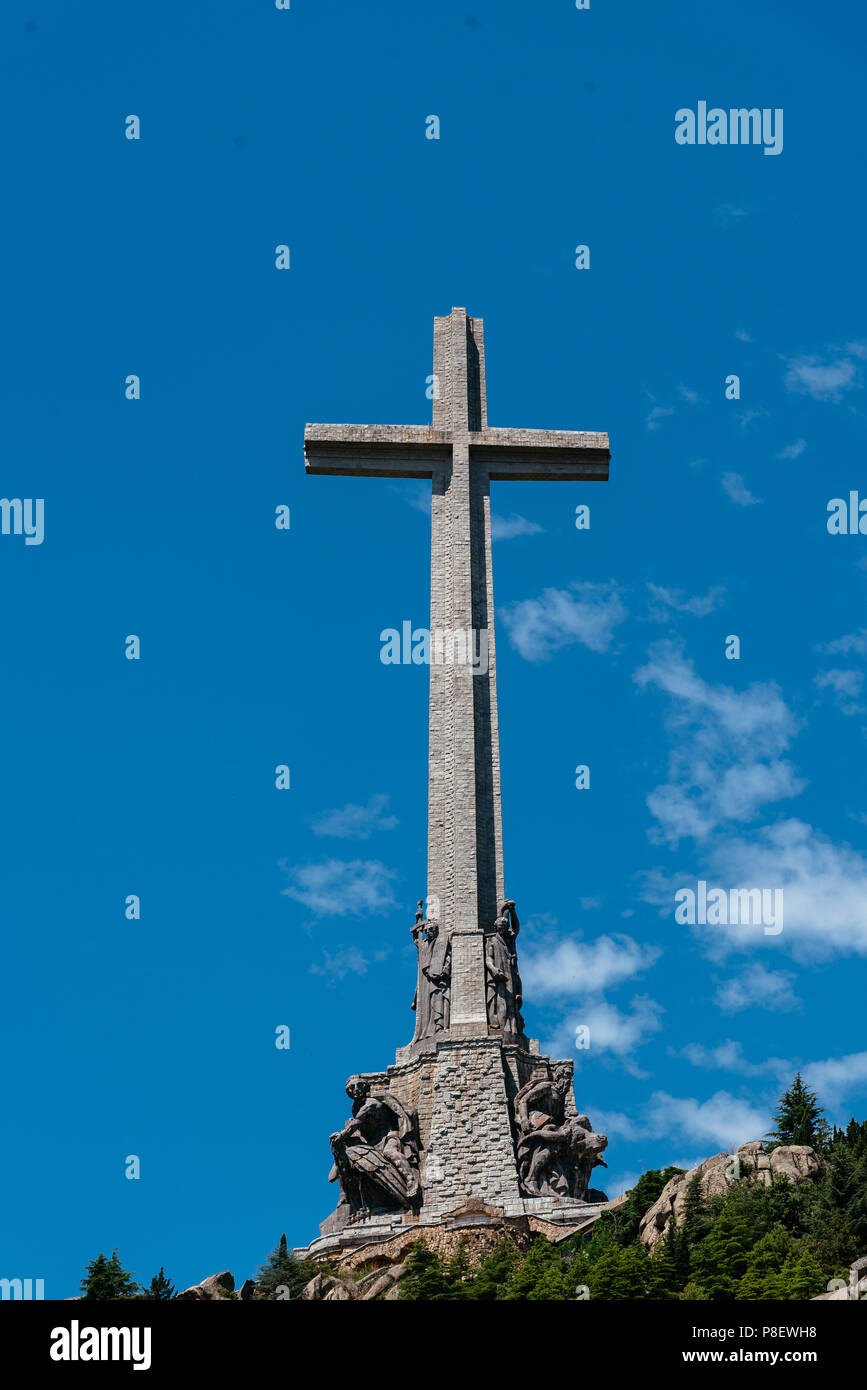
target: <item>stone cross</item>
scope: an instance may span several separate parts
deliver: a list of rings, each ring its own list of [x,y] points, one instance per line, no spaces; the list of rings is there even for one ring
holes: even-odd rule
[[[428,843],[428,914],[451,939],[450,1037],[488,1037],[484,935],[491,927],[504,900],[501,792],[496,685],[490,496],[490,481],[606,481],[609,468],[609,438],[605,433],[519,429],[487,426],[483,320],[468,317],[464,308],[454,308],[449,316],[434,318],[433,422],[431,426],[308,424],[304,435],[307,473],[432,479]],[[460,638],[452,645],[456,633],[478,654],[485,648],[476,635],[487,634],[487,659],[474,666],[461,658]],[[445,660],[435,660],[437,634],[445,634],[440,651]]]

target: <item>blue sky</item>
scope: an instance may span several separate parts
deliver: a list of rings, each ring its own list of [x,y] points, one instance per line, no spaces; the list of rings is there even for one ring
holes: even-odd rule
[[[860,5],[750,0],[724,6],[445,0],[435,6],[295,0],[287,13],[262,0],[134,6],[47,3],[3,7],[6,191],[3,497],[45,499],[44,543],[0,534],[4,627],[2,833],[4,1120],[0,1246],[5,1277],[45,1277],[48,1297],[73,1294],[85,1262],[111,1247],[146,1280],[162,1263],[180,1288],[226,1266],[246,1278],[280,1237],[304,1245],[334,1205],[327,1137],[346,1120],[345,1077],[386,1066],[412,1033],[412,911],[425,889],[427,671],[379,662],[381,629],[427,622],[429,538],[423,484],[303,476],[304,421],[427,422],[433,316],[460,304],[485,319],[490,423],[610,431],[614,461],[607,486],[497,484],[495,564],[507,892],[518,901],[528,1031],[576,1064],[576,1101],[608,1135],[611,1196],[648,1167],[691,1162],[765,1132],[780,1088],[804,1065],[837,1122],[865,1114],[864,977],[867,948],[867,794],[865,790],[867,537],[828,535],[827,501],[865,489],[862,109],[857,68],[867,25]],[[784,931],[677,926],[673,892],[703,877],[713,884],[785,888]],[[699,103],[784,109],[784,151],[675,144],[675,111]],[[575,506],[591,503],[591,529],[575,530]],[[126,635],[141,637],[141,660],[124,659]],[[274,768],[291,767],[291,790],[274,789]],[[590,1026],[591,1048],[574,1052],[577,1024]],[[141,376],[141,400],[124,399],[127,375]],[[141,896],[141,920],[125,919],[126,895]],[[591,765],[590,791],[573,787],[580,763]],[[127,115],[140,116],[141,140],[124,138]],[[291,270],[275,269],[277,245],[291,247]],[[278,505],[291,507],[291,530],[274,528]],[[292,1029],[289,1052],[273,1045],[280,1024]],[[440,140],[425,139],[427,115],[440,116]],[[577,244],[590,246],[590,269],[575,269]],[[128,1154],[140,1156],[140,1180],[124,1177]],[[740,660],[725,659],[728,635],[740,636]]]

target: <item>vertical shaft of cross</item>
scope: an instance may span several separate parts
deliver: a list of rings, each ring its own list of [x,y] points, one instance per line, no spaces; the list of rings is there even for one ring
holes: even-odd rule
[[[483,323],[459,309],[434,321],[434,427],[452,433],[452,459],[433,472],[432,498],[431,633],[456,633],[487,657],[480,670],[465,663],[430,664],[430,694],[428,898],[441,927],[452,937],[451,1027],[487,1034],[483,932],[494,920],[503,893],[502,830],[494,648],[489,483],[486,469],[470,465],[470,438],[486,427]]]

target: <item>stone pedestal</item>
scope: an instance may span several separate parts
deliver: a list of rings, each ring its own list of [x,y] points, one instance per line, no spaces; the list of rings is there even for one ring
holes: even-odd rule
[[[534,1230],[575,1230],[597,1214],[605,1195],[594,1193],[592,1202],[554,1196],[529,1196],[522,1188],[516,1151],[515,1095],[530,1082],[551,1080],[555,1066],[561,1075],[567,1071],[570,1082],[565,1102],[566,1117],[577,1118],[571,1083],[572,1062],[553,1061],[539,1052],[538,1041],[522,1038],[506,1042],[499,1036],[460,1038],[453,1029],[436,1041],[428,1040],[398,1050],[396,1063],[384,1072],[365,1074],[357,1079],[368,1085],[371,1099],[390,1095],[418,1116],[420,1200],[414,1209],[371,1209],[359,1219],[351,1219],[349,1205],[343,1200],[320,1228],[320,1237],[309,1246],[310,1255],[325,1255],[391,1239],[413,1231],[422,1236],[426,1227],[463,1222],[487,1224],[490,1220],[533,1218]]]

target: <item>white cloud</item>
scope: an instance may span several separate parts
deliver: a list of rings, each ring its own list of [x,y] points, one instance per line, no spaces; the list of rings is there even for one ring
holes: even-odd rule
[[[578,1058],[588,1055],[594,1057],[601,1053],[613,1054],[631,1075],[643,1078],[646,1074],[639,1069],[634,1059],[635,1052],[662,1027],[660,1019],[663,1009],[657,1002],[647,996],[642,995],[632,998],[629,1012],[622,1010],[600,998],[591,999],[581,1008],[564,1017],[543,1045],[543,1049],[548,1055],[561,1056],[577,1053]],[[579,1027],[587,1029],[587,1048],[576,1049],[576,1031]]]
[[[776,456],[778,459],[791,460],[797,459],[803,452],[806,447],[806,443],[803,439],[799,439],[785,446]]]
[[[604,1133],[610,1138],[618,1137],[628,1141],[636,1140],[642,1137],[633,1116],[595,1106],[591,1106],[586,1112],[590,1115],[597,1132]]]
[[[741,411],[737,416],[738,422],[742,430],[745,430],[754,420],[768,417],[768,411],[763,407],[758,407]]]
[[[510,539],[518,536],[538,534],[545,529],[540,525],[513,512],[508,518],[493,513],[491,520],[491,534],[493,540],[501,540]]]
[[[814,678],[815,684],[821,689],[831,689],[838,707],[846,717],[867,713],[864,706],[857,703],[864,683],[864,673],[855,669],[832,669],[818,673]]]
[[[715,210],[718,221],[724,226],[730,226],[735,224],[748,215],[748,210],[742,207],[730,204],[720,204]]]
[[[341,808],[322,814],[311,822],[315,835],[354,839],[367,839],[376,831],[392,829],[399,824],[398,817],[383,814],[390,798],[382,793],[371,796],[366,806],[348,804]]]
[[[848,654],[852,652],[862,655],[867,655],[867,629],[863,628],[854,633],[847,634],[842,637],[817,646],[816,650],[829,654]]]
[[[647,663],[633,674],[639,687],[655,686],[671,698],[667,719],[672,742],[668,765],[668,782],[655,788],[647,798],[648,806],[658,823],[660,836],[673,844],[685,837],[704,840],[724,822],[745,822],[754,818],[764,804],[797,795],[805,785],[781,757],[797,730],[797,723],[774,684],[755,684],[742,691],[706,683],[672,643],[662,642],[651,647]]]
[[[738,1098],[725,1091],[719,1091],[703,1102],[693,1098],[678,1098],[660,1090],[652,1095],[647,1107],[646,1120],[648,1132],[655,1137],[673,1136],[682,1141],[709,1143],[716,1146],[716,1151],[730,1149],[750,1140],[759,1139],[769,1130],[772,1118],[769,1110],[757,1107],[750,1101]]]
[[[597,994],[618,985],[652,967],[662,953],[660,948],[639,943],[627,935],[618,933],[613,935],[602,935],[589,942],[577,940],[543,941],[522,953],[520,967],[526,995],[540,1002],[550,999]]]
[[[744,1055],[740,1041],[730,1039],[712,1048],[696,1043],[689,1044],[672,1054],[685,1060],[693,1066],[707,1070],[725,1070],[751,1077],[771,1075],[781,1083],[791,1079],[797,1069],[790,1060],[775,1057],[765,1058],[759,1063],[751,1063]]]
[[[291,868],[284,859],[279,865],[289,878],[289,885],[280,893],[302,904],[318,916],[361,916],[394,909],[396,903],[391,885],[398,875],[377,861],[356,860],[348,862],[331,860]]]
[[[340,980],[350,973],[362,976],[367,973],[369,962],[368,958],[356,946],[340,947],[334,954],[323,948],[322,954],[323,958],[322,963],[313,963],[310,967],[311,973],[328,977],[330,984]]]
[[[755,1006],[773,1012],[787,1012],[802,1008],[801,1002],[794,993],[793,985],[796,977],[791,972],[771,970],[761,963],[757,962],[749,965],[739,974],[725,981],[718,986],[713,1000],[724,1013],[735,1013]]]
[[[579,643],[596,652],[605,652],[610,648],[615,627],[626,617],[626,611],[614,583],[606,585],[576,582],[571,586],[572,592],[550,588],[545,590],[540,598],[523,600],[506,607],[502,614],[511,642],[525,659],[532,661],[548,659],[558,650],[570,644]]]
[[[784,898],[784,924],[782,933],[774,939],[800,960],[827,959],[835,955],[867,955],[867,858],[847,844],[836,845],[812,826],[793,818],[761,829],[753,839],[731,838],[718,843],[710,859],[715,881],[735,885],[783,888]],[[715,937],[715,947],[720,951],[768,942],[756,927],[728,927]]]
[[[816,1092],[821,1102],[832,1110],[837,1110],[848,1100],[851,1094],[867,1091],[867,1051],[810,1063],[803,1068],[804,1079]]]
[[[753,341],[751,335],[745,329],[739,329],[735,331],[734,336],[741,341],[749,343]]]
[[[724,586],[712,586],[706,595],[687,597],[682,590],[666,588],[647,581],[646,586],[653,597],[666,607],[698,617],[707,616],[718,608],[726,593]]]
[[[844,349],[830,349],[825,357],[816,354],[784,359],[787,369],[784,378],[784,386],[791,392],[808,395],[815,400],[838,403],[848,391],[861,388],[861,374],[857,362],[865,356],[865,344],[856,342],[845,345]]]
[[[746,507],[758,504],[762,501],[755,497],[748,489],[742,476],[734,472],[727,472],[722,475],[721,482],[723,489],[732,502],[739,506]]]
[[[662,420],[674,414],[674,407],[667,407],[653,406],[646,418],[645,424],[648,431],[653,431],[659,428]]]

